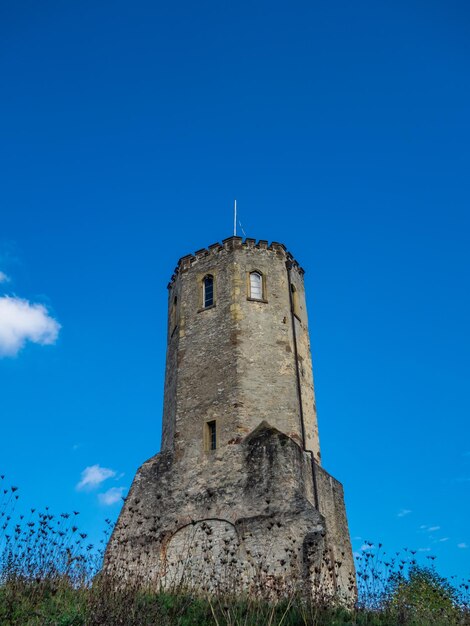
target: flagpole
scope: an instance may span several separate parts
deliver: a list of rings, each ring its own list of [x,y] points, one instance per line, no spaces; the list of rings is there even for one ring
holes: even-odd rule
[[[237,205],[236,200],[235,198],[234,205],[234,236],[236,236],[237,224],[236,222],[237,218]]]

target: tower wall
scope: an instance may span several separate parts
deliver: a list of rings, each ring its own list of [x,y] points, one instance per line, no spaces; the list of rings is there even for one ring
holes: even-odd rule
[[[123,582],[161,588],[252,593],[263,595],[330,594],[352,603],[355,596],[354,567],[341,485],[321,467],[304,285],[302,269],[281,244],[232,237],[181,259],[169,284],[167,360],[165,382],[162,451],[141,466],[138,471],[106,551],[104,571]],[[262,298],[254,299],[250,290],[250,273],[255,271],[263,278]],[[209,275],[213,277],[214,300],[210,307],[203,304],[203,279]],[[216,448],[209,445],[208,424],[215,422]]]

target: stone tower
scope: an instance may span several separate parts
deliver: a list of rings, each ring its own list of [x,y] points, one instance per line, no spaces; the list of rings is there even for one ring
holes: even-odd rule
[[[330,593],[351,602],[355,594],[354,568],[341,484],[321,468],[318,432],[303,276],[304,272],[282,244],[232,237],[181,258],[168,286],[168,335],[161,452],[143,464],[137,473],[105,554],[105,570],[125,581],[156,587],[175,587],[284,595],[295,591]]]

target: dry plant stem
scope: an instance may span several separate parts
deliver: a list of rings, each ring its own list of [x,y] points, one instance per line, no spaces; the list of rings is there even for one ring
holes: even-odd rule
[[[290,598],[287,606],[285,611],[284,612],[278,625],[279,626],[281,626],[290,609],[292,605],[292,598]]]
[[[211,601],[210,597],[208,597],[209,606],[210,606],[212,614],[214,618],[214,620],[216,624],[216,626],[220,626],[219,623],[219,622],[215,613],[213,605]]]

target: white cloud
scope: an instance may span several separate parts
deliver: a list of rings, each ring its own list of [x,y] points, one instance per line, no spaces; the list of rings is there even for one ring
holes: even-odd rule
[[[465,542],[462,542],[457,545],[458,548],[465,549],[469,547]]]
[[[103,493],[98,494],[98,497],[101,504],[108,505],[112,505],[121,500],[123,493],[125,489],[124,487],[113,487]]]
[[[426,548],[418,548],[418,551],[421,552],[429,552],[431,549],[428,547],[424,547]]]
[[[438,530],[440,530],[440,526],[432,526],[428,528],[429,533],[430,532],[434,532]]]
[[[7,356],[15,356],[21,349],[27,341],[44,345],[53,344],[57,339],[61,326],[54,318],[50,317],[44,305],[31,303],[27,300],[9,296],[2,296],[0,300],[0,357]]]
[[[419,528],[422,530],[424,530],[428,528],[427,525],[421,525]]]
[[[79,490],[90,490],[95,488],[107,479],[115,476],[116,472],[111,469],[102,467],[97,464],[95,465],[86,467],[81,474],[81,479],[76,488]]]
[[[401,509],[397,515],[399,517],[403,517],[410,514],[413,511],[406,509]]]
[[[0,271],[0,283],[5,283],[10,281],[10,277],[2,271]]]
[[[366,543],[362,545],[360,549],[363,551],[371,550],[375,548],[374,545],[371,545],[367,543]]]

